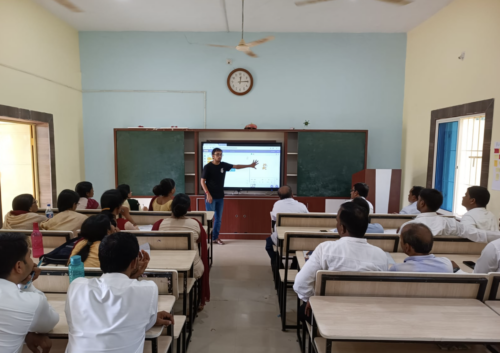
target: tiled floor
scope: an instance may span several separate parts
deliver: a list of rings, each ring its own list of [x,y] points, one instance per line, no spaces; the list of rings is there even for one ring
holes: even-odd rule
[[[189,347],[189,353],[233,353],[237,352],[268,353],[285,353],[301,352],[295,336],[295,331],[282,332],[277,298],[271,271],[269,258],[264,248],[266,241],[240,240],[227,240],[224,246],[214,245],[214,263],[210,274],[211,290],[211,301],[199,315],[194,325],[194,330],[191,343]],[[295,301],[290,296],[291,302],[294,307]]]

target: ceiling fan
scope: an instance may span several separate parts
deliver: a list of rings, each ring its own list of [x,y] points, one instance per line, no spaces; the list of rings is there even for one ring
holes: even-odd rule
[[[208,45],[213,47],[228,48],[235,49],[244,53],[255,58],[259,57],[251,50],[251,48],[261,44],[265,43],[274,39],[274,36],[270,36],[254,41],[247,43],[244,40],[244,0],[242,0],[242,35],[241,39],[239,43],[236,47],[232,46],[209,44]]]
[[[71,2],[72,1],[66,0],[53,0],[57,3],[71,11],[76,13],[83,12],[83,11]]]
[[[295,4],[297,6],[311,5],[313,4],[331,1],[335,1],[333,0],[303,0],[301,1],[296,1]],[[413,0],[376,0],[379,1],[402,6],[407,5],[413,2]]]

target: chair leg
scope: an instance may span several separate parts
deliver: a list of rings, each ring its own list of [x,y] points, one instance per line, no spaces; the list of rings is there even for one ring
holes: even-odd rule
[[[288,288],[287,283],[283,283],[282,286],[282,312],[281,316],[282,320],[282,331],[286,331],[286,314],[287,300],[287,296]]]

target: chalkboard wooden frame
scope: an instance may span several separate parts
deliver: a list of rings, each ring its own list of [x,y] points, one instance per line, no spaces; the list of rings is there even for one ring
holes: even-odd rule
[[[197,147],[195,146],[199,146],[199,134],[212,132],[216,133],[225,132],[243,132],[256,138],[251,141],[268,141],[270,138],[262,139],[258,139],[258,133],[263,132],[283,133],[283,153],[284,157],[283,168],[283,183],[287,184],[287,175],[286,171],[287,165],[287,161],[286,156],[288,152],[288,144],[287,142],[289,133],[310,132],[321,132],[358,133],[365,133],[365,152],[364,169],[367,169],[368,147],[368,130],[355,130],[351,129],[347,130],[331,129],[333,130],[325,129],[324,130],[318,129],[257,129],[253,130],[247,129],[187,129],[165,128],[141,128],[115,128],[113,133],[114,135],[114,154],[115,176],[115,184],[118,185],[117,162],[117,131],[175,131],[194,132],[195,134],[194,140],[195,164],[195,183],[194,194],[190,193],[191,196],[199,196],[199,181],[201,177],[201,171],[199,168],[200,160],[201,156]],[[142,198],[148,198],[152,196],[134,195],[135,197]],[[208,140],[220,140],[220,138],[214,136],[213,139],[208,138]],[[259,197],[259,195],[255,195],[252,197]],[[333,197],[325,197],[330,199]]]

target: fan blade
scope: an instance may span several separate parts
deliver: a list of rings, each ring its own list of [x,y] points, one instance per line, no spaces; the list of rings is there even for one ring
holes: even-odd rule
[[[254,58],[258,58],[258,57],[255,53],[250,50],[244,50],[246,51],[242,51],[249,56]]]
[[[78,13],[84,12],[82,10],[68,0],[54,0],[54,1],[70,10],[70,11]]]
[[[412,3],[412,1],[410,0],[377,0],[379,1],[389,3],[391,4],[403,6]]]
[[[234,49],[237,48],[233,46],[217,45],[211,44],[207,44],[209,46],[214,47],[225,48],[229,48]]]
[[[270,36],[268,37],[267,37],[248,43],[247,44],[248,47],[254,47],[261,44],[265,43],[274,39],[276,38],[274,36]]]
[[[323,2],[332,1],[334,0],[306,0],[304,1],[299,1],[295,2],[295,5],[298,6],[310,5]]]

